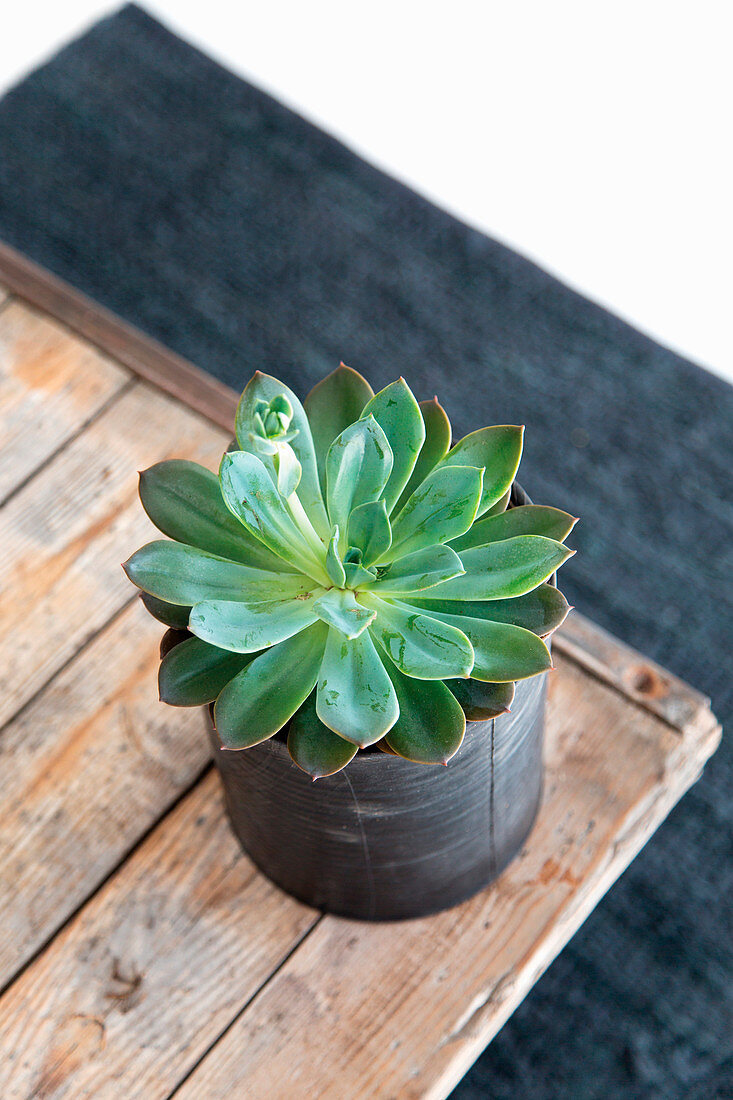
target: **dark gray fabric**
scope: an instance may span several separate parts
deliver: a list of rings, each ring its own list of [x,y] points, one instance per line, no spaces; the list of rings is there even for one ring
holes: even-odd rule
[[[579,513],[578,555],[563,571],[567,594],[584,612],[712,695],[720,718],[731,716],[731,487],[733,392],[726,384],[652,342],[501,245],[466,227],[357,158],[347,149],[173,37],[137,8],[129,7],[97,26],[5,97],[0,106],[0,237],[217,376],[238,387],[257,368],[276,373],[303,392],[342,358],[381,385],[402,372],[421,398],[438,392],[459,434],[488,422],[527,422],[522,480],[533,497]],[[731,1032],[731,874],[730,753],[725,744],[697,785],[586,924],[455,1092],[458,1098],[720,1097],[733,1095]]]

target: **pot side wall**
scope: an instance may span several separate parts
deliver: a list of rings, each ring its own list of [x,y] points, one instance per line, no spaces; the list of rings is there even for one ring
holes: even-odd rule
[[[468,723],[463,744],[446,767],[415,764],[380,752],[359,753],[344,771],[314,782],[291,761],[284,742],[275,738],[241,752],[222,750],[209,722],[215,762],[222,778],[228,812],[241,845],[258,867],[282,888],[312,906],[340,915],[370,920],[418,917],[455,905],[485,887],[517,853],[534,822],[541,794],[544,714],[547,674],[518,683],[511,713],[494,720]]]

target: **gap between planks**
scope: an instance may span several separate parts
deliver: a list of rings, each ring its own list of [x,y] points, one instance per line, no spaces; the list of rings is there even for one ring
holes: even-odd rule
[[[633,693],[635,684],[628,682],[628,670],[622,661],[619,667],[610,667],[599,655],[598,648],[594,641],[598,633],[597,629],[591,624],[586,624],[584,637],[580,638],[584,644],[579,643],[577,636],[564,645],[562,634],[558,639],[558,648],[570,654],[571,658],[583,667],[590,667],[593,674],[613,686],[623,697]],[[641,697],[635,700],[640,705],[680,728],[679,723],[682,722],[682,731],[686,723],[695,721],[702,716],[704,700],[700,704],[701,696],[696,696],[697,701],[691,705],[690,713],[681,718],[679,710],[667,713],[662,711],[658,693],[653,692],[651,702],[645,696],[649,693],[638,689],[637,694]],[[633,655],[638,669],[642,660],[638,655]],[[643,678],[637,682],[641,688],[644,684]],[[75,658],[75,653],[68,659],[71,663]],[[105,628],[104,623],[98,633],[103,633]],[[593,644],[588,648],[589,639]],[[69,924],[75,924],[73,918]],[[583,637],[583,630],[579,632]],[[62,444],[64,450],[67,446]],[[632,650],[627,652],[632,655]],[[164,807],[161,812],[166,812]],[[216,1042],[216,1037],[211,1041]],[[204,1051],[201,1058],[205,1057]],[[579,617],[575,616],[576,622]],[[645,668],[647,663],[643,662]],[[245,1010],[241,1009],[240,1014]]]
[[[54,323],[15,301],[0,313],[5,428],[11,427],[21,411],[30,425],[38,393],[47,398],[41,410],[44,431],[16,440],[20,465],[41,464],[1,508],[4,533],[0,556],[4,585],[11,586],[17,599],[0,604],[0,674],[4,682],[0,712],[4,725],[0,746],[3,776],[14,780],[3,796],[0,831],[12,830],[2,848],[3,883],[11,892],[2,907],[6,921],[0,941],[0,984],[10,978],[88,896],[204,765],[208,755],[204,741],[185,732],[199,725],[195,715],[164,717],[156,702],[157,639],[163,630],[138,607],[131,619],[124,609],[138,603],[118,561],[156,533],[137,502],[136,461],[147,465],[170,456],[217,462],[228,437],[187,408],[115,366]],[[82,769],[96,749],[89,730],[100,722],[92,704],[85,728],[78,715],[92,703],[103,713],[120,684],[108,677],[111,666],[118,678],[125,659],[137,662],[134,680],[146,693],[136,703],[134,682],[120,706],[126,715],[125,728],[99,729],[98,743],[107,753],[91,773]],[[128,792],[128,818],[110,825],[121,812],[109,771],[116,755],[131,751],[127,766],[139,769],[139,778]],[[68,708],[94,659],[99,678],[77,712]],[[47,756],[77,763],[88,790],[74,792],[74,773],[47,767]],[[187,767],[171,777],[153,753],[176,762],[176,745],[189,756]],[[72,859],[74,837],[91,855],[78,875]],[[145,751],[136,753],[131,734],[137,729],[146,740]],[[22,866],[45,872],[32,888]],[[178,727],[176,744],[168,744],[162,731]],[[118,662],[110,664],[108,649],[118,641]],[[133,645],[117,637],[126,628],[134,639]]]
[[[550,744],[547,790],[540,818],[521,855],[491,889],[457,910],[424,921],[372,928],[326,917],[175,1095],[177,1100],[193,1100],[201,1096],[246,1095],[251,1100],[313,1094],[323,1098],[356,1097],[445,1098],[600,899],[697,777],[719,740],[718,725],[680,737],[665,725],[624,702],[622,697],[561,659],[562,678],[554,681],[548,724],[566,745]]]
[[[11,681],[22,684],[24,691],[14,716],[6,710],[5,717],[13,723],[5,740],[5,758],[13,741],[13,730],[28,730],[27,715],[48,727],[48,720],[37,718],[46,697],[53,699],[57,677],[62,689],[79,671],[75,664],[79,658],[83,670],[87,648],[93,656],[101,646],[109,644],[108,626],[132,601],[128,587],[115,562],[111,575],[98,576],[97,558],[114,560],[118,531],[110,543],[104,519],[87,512],[84,496],[74,495],[75,488],[81,485],[93,504],[103,495],[108,513],[111,502],[113,514],[126,516],[130,509],[144,526],[136,537],[129,535],[129,550],[144,540],[146,532],[154,533],[138,508],[133,481],[126,486],[127,475],[133,471],[135,458],[143,454],[147,463],[162,457],[158,449],[165,441],[163,436],[155,438],[155,450],[145,454],[129,443],[129,425],[144,425],[147,440],[150,421],[172,420],[171,443],[185,437],[197,448],[210,445],[209,432],[216,442],[216,458],[226,438],[208,427],[187,410],[121,374],[113,377],[119,388],[93,416],[76,428],[64,421],[65,430],[72,432],[54,453],[48,456],[44,481],[49,481],[50,502],[46,508],[34,479],[17,492],[17,506],[3,512],[11,533],[16,525],[23,530],[32,529],[33,514],[42,514],[49,528],[37,548],[22,538],[17,545],[4,548],[6,570],[13,563],[34,581],[22,606],[49,603],[60,610],[52,616],[54,622],[63,622],[63,637],[55,638],[52,629],[42,633],[53,663],[45,667],[42,675],[33,679],[44,656],[33,636],[36,624],[33,615],[5,631],[7,664],[20,660]],[[124,828],[117,838],[121,845],[103,852],[103,865],[89,864],[82,885],[72,890],[70,882],[59,883],[58,897],[54,894],[53,883],[46,883],[46,903],[56,900],[58,907],[53,909],[55,925],[48,920],[48,903],[44,911],[45,922],[37,915],[30,941],[18,931],[15,947],[28,955],[37,951],[69,913],[87,897],[124,855],[125,845],[136,841]],[[36,336],[47,353],[66,362],[79,358],[79,369],[88,367],[89,349],[60,331],[58,327],[19,305],[13,312],[12,335],[25,348]],[[603,645],[595,645],[594,673],[625,692],[629,676],[616,656],[613,670],[609,660],[619,645],[607,635]],[[69,537],[74,548],[89,543],[91,552],[89,573],[93,587],[80,590],[69,583],[68,569],[57,569],[60,555],[62,568],[68,563]],[[110,480],[108,468],[100,468],[100,456],[104,458],[110,439],[121,430],[125,446],[117,475]],[[54,506],[61,493],[55,486],[72,486],[67,512],[81,519],[79,530],[75,532],[65,512],[54,520]],[[154,803],[154,815],[143,814],[136,827],[145,829],[163,813],[170,800],[170,793]],[[91,807],[102,813],[109,792],[103,783],[96,783]],[[87,611],[101,587],[104,598],[113,597],[96,618]],[[27,830],[28,838],[38,834],[48,817],[33,818],[35,828]],[[585,623],[586,645],[599,635],[597,628]],[[585,651],[577,645],[571,648],[573,658],[583,665]],[[29,372],[21,354],[16,354],[21,370],[19,377],[27,378]],[[68,604],[83,612],[80,619],[64,611]],[[640,662],[638,656],[627,649],[624,661]],[[100,837],[86,837],[84,845],[98,846]],[[54,802],[54,813],[63,810],[64,803]],[[33,628],[24,645],[24,628]],[[49,580],[49,574],[58,574],[58,583]],[[8,979],[13,971],[4,974],[0,968],[0,978]],[[158,661],[153,652],[148,661],[153,665]],[[89,410],[84,406],[77,415],[87,415]],[[51,801],[46,800],[45,809],[50,812]],[[37,576],[43,582],[38,590]],[[23,965],[23,957],[15,962]],[[150,698],[155,696],[151,685]]]
[[[162,1098],[180,1087],[180,1098],[242,1094],[253,1098],[316,1094],[325,1097],[445,1095],[447,1082],[459,1076],[692,781],[713,746],[711,737],[680,736],[560,655],[550,694],[546,793],[539,820],[521,855],[493,887],[455,910],[423,920],[371,926],[327,917],[312,928],[319,917],[268,884],[239,851],[222,810],[215,775],[209,775],[175,807],[9,990],[0,1005],[1,1029],[15,1058],[0,1064],[3,1097],[87,1095]],[[318,1066],[334,1070],[313,1080]],[[277,1091],[276,1082],[287,1080],[287,1091]]]
[[[104,352],[114,356],[130,370],[227,431],[232,429],[237,395],[232,389],[110,312],[61,279],[0,240],[0,272],[14,292],[58,319],[74,332],[95,344]],[[676,686],[688,687],[651,662],[640,664],[636,677],[620,684],[614,671],[598,660],[592,636],[586,629],[574,629],[571,621],[569,636],[560,639],[561,646],[607,683],[616,684],[639,703],[679,728],[690,719],[690,690],[680,696]],[[9,293],[4,287],[0,287],[0,295]],[[698,695],[703,707],[708,702]],[[677,709],[680,698],[682,710]]]
[[[227,438],[190,411],[143,383],[137,382],[66,446],[2,510],[4,533],[0,562],[4,584],[14,590],[15,600],[0,604],[0,722],[6,722],[130,599],[131,589],[119,563],[143,543],[158,535],[137,501],[137,462],[144,466],[175,456],[195,459],[209,465],[218,460]]]
[[[681,733],[689,729],[715,721],[710,712],[710,699],[653,661],[645,657],[574,609],[553,639],[553,646],[584,669]]]
[[[232,427],[237,396],[233,390],[113,315],[49,272],[0,241],[0,272],[4,272],[17,293],[50,312],[76,333],[81,333],[106,353],[115,354],[131,370],[191,409],[230,431]],[[602,646],[604,653],[599,655],[597,643],[603,632],[577,615],[572,617],[566,632],[558,637],[559,646],[595,675],[633,697],[640,704],[680,729],[709,703],[680,681],[652,662],[637,662],[635,673],[628,673],[625,682],[603,659],[610,651],[607,645]]]
[[[0,497],[7,499],[38,470],[134,379],[133,375],[65,331],[62,327],[16,301],[8,301],[0,310],[0,432],[3,441],[0,453]]]
[[[228,432],[232,431],[238,394],[229,387],[110,312],[49,271],[0,240],[0,275],[13,292],[56,318],[72,331],[116,358],[131,371]],[[628,673],[626,680],[619,679],[618,670],[608,667],[603,659],[610,651],[605,643],[600,647],[606,652],[598,654],[597,640],[605,633],[576,614],[558,639],[561,650],[581,663],[589,672],[634,698],[637,703],[681,730],[688,721],[694,721],[709,702],[659,666],[640,658],[634,673]]]
[[[6,727],[0,743],[0,908],[4,916],[0,932],[0,986],[9,983],[95,890],[108,878],[161,817],[202,775],[210,759],[202,714],[197,710],[167,710],[157,700],[156,680],[159,640],[163,627],[151,619],[135,596],[132,603]]]

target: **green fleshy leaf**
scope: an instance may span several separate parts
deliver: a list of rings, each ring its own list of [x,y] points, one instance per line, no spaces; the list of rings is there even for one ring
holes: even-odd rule
[[[159,644],[159,656],[161,660],[176,646],[191,637],[187,627],[184,629],[170,627],[165,632]]]
[[[343,563],[339,555],[338,548],[340,535],[338,523],[333,528],[326,557],[326,569],[329,577],[333,584],[340,588],[344,586],[346,582],[346,575]]]
[[[397,721],[386,736],[387,745],[398,755],[414,762],[429,764],[447,764],[463,742],[466,724],[466,718],[460,705],[448,688],[441,681],[421,682],[404,675],[391,662],[387,668],[398,698],[400,714]]]
[[[123,566],[130,580],[140,588],[159,599],[169,603],[190,606],[207,599],[241,600],[245,601],[266,599],[285,594],[295,598],[311,591],[314,583],[302,574],[277,574],[229,561],[180,543],[158,540],[143,546]]]
[[[274,398],[269,402],[268,421],[268,431],[272,431],[276,436],[286,432],[287,435],[293,416],[293,408],[287,397],[281,393]],[[274,421],[270,425],[269,421]]]
[[[315,558],[315,553],[296,524],[259,457],[244,451],[225,453],[220,468],[220,479],[224,501],[232,513],[246,526],[249,531],[274,553],[321,582],[326,582],[325,567]]]
[[[256,656],[222,691],[217,698],[214,711],[215,726],[224,748],[244,749],[268,739],[280,730],[302,704],[314,688],[323,656],[327,630],[323,623],[318,623]]]
[[[393,455],[392,469],[382,495],[389,513],[405,487],[414,468],[425,438],[425,428],[420,408],[405,380],[401,378],[380,391],[368,402],[362,413],[362,418],[372,415],[384,431]]]
[[[512,508],[500,514],[483,518],[474,523],[467,532],[451,543],[454,549],[458,551],[526,534],[539,535],[550,538],[558,542],[563,542],[577,522],[576,518],[559,509],[547,506],[533,505],[526,505]]]
[[[366,606],[377,611],[377,616],[369,631],[378,641],[394,664],[407,675],[422,680],[436,680],[454,676],[467,676],[471,671],[474,661],[473,648],[465,633],[455,625],[449,625],[432,617],[428,613],[381,599],[371,593],[363,593],[361,597]]]
[[[211,471],[196,463],[183,460],[169,460],[157,464],[140,474],[139,492],[144,509],[154,524],[168,537],[216,555],[254,567],[276,571],[295,571],[285,561],[273,554],[234,517],[224,503],[218,478]]]
[[[566,618],[570,608],[566,599],[553,584],[546,583],[521,596],[502,600],[466,601],[439,599],[430,599],[430,592],[421,598],[410,597],[410,603],[418,606],[429,614],[431,610],[513,624],[527,629],[540,636],[546,636],[558,628]]]
[[[483,619],[476,619],[463,615],[451,615],[431,610],[434,620],[459,630],[468,638],[474,650],[474,663],[470,671],[472,679],[496,682],[516,681],[527,678],[552,667],[551,655],[544,642],[532,632],[510,624]],[[407,604],[402,604],[400,609],[404,615],[424,613],[420,608]],[[447,679],[455,674],[451,671],[442,677]]]
[[[316,694],[314,690],[305,702],[294,715],[290,724],[287,745],[291,757],[296,764],[314,779],[333,774],[343,769],[356,755],[357,746],[339,736],[321,722],[316,711]]]
[[[325,462],[330,445],[346,428],[359,419],[366,403],[373,397],[372,387],[358,372],[341,363],[339,367],[316,384],[305,399],[304,406],[309,421],[317,459],[319,477],[324,497],[326,492]]]
[[[346,583],[349,588],[353,589],[361,587],[370,583],[376,579],[377,573],[376,569],[370,568],[368,569],[358,563],[346,562],[344,566],[346,577]]]
[[[367,630],[354,640],[349,640],[331,627],[318,680],[317,713],[321,721],[336,733],[360,747],[364,747],[381,739],[397,720],[399,709],[394,688]]]
[[[453,679],[445,681],[446,686],[456,698],[469,721],[483,721],[498,717],[510,710],[515,692],[515,682],[496,683],[484,682],[474,679]]]
[[[278,446],[273,458],[273,462],[277,476],[276,486],[280,495],[287,499],[296,491],[302,476],[302,468],[292,448],[289,443],[283,443]]]
[[[361,504],[378,499],[388,480],[392,466],[392,454],[385,433],[374,418],[370,416],[356,422],[339,435],[330,447],[326,462],[327,497],[329,514],[333,524],[338,524],[342,537],[341,553],[346,551],[346,537],[350,513]]]
[[[177,645],[167,653],[160,664],[158,680],[161,700],[175,706],[199,706],[213,701],[223,689],[252,659],[252,655],[233,654],[212,646],[196,638],[190,638]]]
[[[392,524],[392,545],[382,559],[388,562],[437,542],[443,543],[456,538],[471,527],[481,495],[482,471],[474,467],[440,466],[431,472],[413,494]]]
[[[475,660],[471,675],[472,679],[496,682],[510,682],[528,678],[553,667],[551,656],[544,642],[536,634],[510,624],[460,617],[458,621],[474,647]]]
[[[376,612],[364,607],[356,601],[353,591],[346,589],[332,589],[317,599],[313,605],[313,610],[324,622],[338,630],[348,638],[352,639],[358,637],[370,624],[374,620]]]
[[[379,570],[377,579],[368,586],[372,590],[378,595],[411,594],[427,590],[444,581],[462,575],[464,571],[460,557],[447,545],[435,544],[401,557],[384,570]]]
[[[393,509],[395,515],[399,513],[409,498],[440,460],[444,458],[450,448],[451,438],[451,427],[447,415],[437,399],[430,400],[419,404],[425,428],[425,439],[416,463],[408,482]]]
[[[359,548],[362,554],[362,563],[366,566],[377,560],[389,549],[392,540],[391,527],[384,499],[367,502],[355,508],[349,517],[347,542],[349,547]]]
[[[476,516],[481,516],[511,488],[522,455],[523,426],[493,426],[480,429],[466,436],[456,444],[441,462],[438,469],[450,466],[471,466],[482,467],[485,471],[481,498]]]
[[[277,644],[307,628],[319,618],[314,607],[314,595],[304,599],[284,597],[260,602],[247,603],[218,600],[209,600],[198,603],[192,609],[189,622],[189,630],[202,640],[226,650],[238,653],[252,653]]]
[[[274,377],[257,371],[247,385],[240,399],[236,414],[236,433],[242,451],[254,451],[249,437],[258,405],[263,402],[267,404],[284,395],[292,412],[290,428],[295,434],[289,442],[301,467],[301,477],[298,488],[298,495],[305,510],[317,532],[324,541],[328,538],[330,528],[321,493],[314,446],[308,419],[301,403],[291,389]],[[269,470],[274,482],[278,478],[271,463]]]
[[[485,518],[503,513],[508,507],[511,497],[511,486],[497,502],[484,512],[482,518]]]
[[[190,607],[185,605],[176,605],[168,603],[153,596],[146,592],[140,592],[140,598],[149,613],[157,620],[172,628],[179,630],[187,630],[190,611]]]
[[[461,560],[466,571],[464,575],[444,583],[431,590],[436,599],[475,600],[500,600],[522,595],[547,580],[574,552],[553,540],[533,535],[523,535],[461,552]]]

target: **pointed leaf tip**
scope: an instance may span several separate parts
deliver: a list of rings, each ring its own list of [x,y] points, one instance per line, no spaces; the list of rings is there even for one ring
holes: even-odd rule
[[[391,383],[378,392],[364,407],[362,418],[371,413],[385,433],[393,454],[393,466],[383,494],[389,514],[403,491],[412,473],[425,439],[425,426],[420,408],[405,379],[401,377],[396,381]]]
[[[460,465],[482,467],[486,470],[477,516],[481,516],[499,500],[510,488],[519,465],[523,446],[524,425],[505,425],[486,426],[473,432],[459,440],[441,462],[442,466]]]

